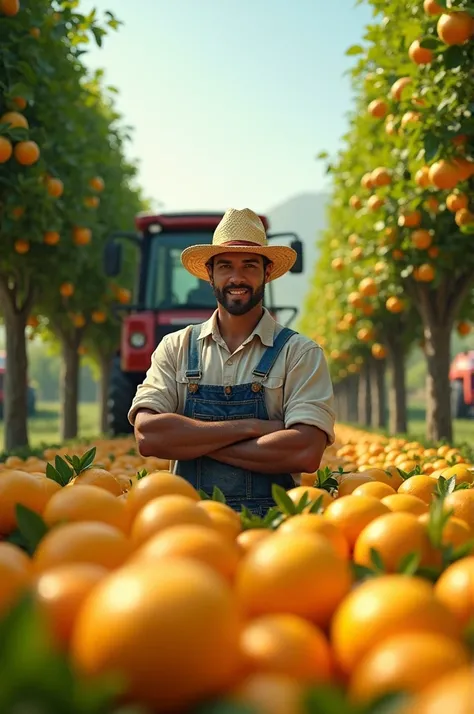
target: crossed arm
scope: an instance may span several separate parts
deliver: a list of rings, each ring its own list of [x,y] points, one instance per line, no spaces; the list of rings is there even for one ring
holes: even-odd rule
[[[176,414],[157,414],[147,408],[137,412],[135,423],[135,434],[140,454],[144,456],[152,455],[171,460],[188,460],[206,456],[221,462],[245,469],[267,474],[287,472],[314,472],[319,466],[327,441],[327,434],[317,427],[300,424],[285,430],[284,424],[278,421],[251,419],[217,422],[202,422]]]

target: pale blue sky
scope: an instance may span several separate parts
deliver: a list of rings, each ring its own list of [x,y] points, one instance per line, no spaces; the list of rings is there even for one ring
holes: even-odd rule
[[[89,66],[105,68],[107,82],[118,88],[117,106],[134,130],[129,152],[140,160],[140,182],[146,194],[164,203],[164,210],[225,210],[228,206],[252,208],[264,212],[297,193],[321,190],[326,183],[323,164],[314,159],[319,150],[336,151],[347,126],[345,113],[351,108],[350,84],[344,73],[355,59],[344,56],[348,46],[359,42],[371,11],[364,5],[355,8],[355,0],[132,0],[82,0],[81,9],[111,10],[125,24],[105,39],[104,47],[84,56]]]

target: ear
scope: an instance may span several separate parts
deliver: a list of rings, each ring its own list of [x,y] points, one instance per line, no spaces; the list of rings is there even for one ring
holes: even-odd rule
[[[265,268],[265,283],[267,283],[273,270],[273,263],[271,262],[267,264]]]
[[[213,284],[213,268],[212,264],[206,263],[206,267],[211,285]]]

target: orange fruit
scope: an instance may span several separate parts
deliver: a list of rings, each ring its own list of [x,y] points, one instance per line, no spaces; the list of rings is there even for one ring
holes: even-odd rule
[[[443,528],[442,538],[442,542],[445,546],[450,545],[455,549],[472,541],[473,547],[474,550],[474,534],[466,523],[458,518],[451,516]],[[418,520],[425,526],[429,523],[430,513],[426,513],[418,516]]]
[[[63,488],[51,497],[44,510],[43,517],[48,526],[53,526],[62,522],[101,521],[124,531],[128,530],[129,521],[125,503],[121,501],[104,489],[94,485],[76,485]]]
[[[389,509],[379,499],[367,496],[359,496],[349,495],[335,500],[328,508],[325,512],[324,517],[341,530],[347,541],[351,552],[358,537],[364,528],[372,521],[382,515],[389,513]]]
[[[219,534],[216,530],[200,525],[177,525],[160,532],[148,540],[134,553],[133,561],[149,562],[150,566],[166,557],[182,557],[194,559],[204,563],[215,570],[227,580],[232,581],[236,572],[241,556],[241,552],[237,544]]]
[[[123,491],[121,484],[117,478],[107,470],[100,468],[91,468],[82,472],[70,482],[69,486],[76,485],[93,485],[104,489],[115,496],[121,495]]]
[[[75,227],[73,230],[73,240],[76,245],[86,245],[90,243],[92,237],[92,233],[91,229],[84,227]]]
[[[264,540],[272,534],[272,531],[266,528],[252,528],[243,531],[236,537],[236,542],[244,553],[248,552],[254,548],[259,543]]]
[[[181,495],[169,495],[153,499],[139,511],[131,526],[131,538],[135,546],[140,545],[156,534],[176,525],[197,525],[212,528],[212,520],[204,510],[199,508],[198,503],[192,499]]]
[[[271,614],[255,618],[246,624],[240,637],[240,647],[245,667],[249,672],[265,672],[271,674],[280,674],[294,677],[300,682],[312,683],[329,681],[332,674],[332,659],[329,644],[323,632],[313,624],[302,618],[292,614]]]
[[[20,239],[15,241],[14,246],[15,252],[22,255],[28,253],[30,249],[30,244],[28,240]]]
[[[323,535],[312,533],[277,533],[257,544],[245,557],[238,568],[235,590],[243,610],[250,616],[272,613],[291,613],[305,617],[317,624],[323,626],[327,624],[336,608],[350,590],[352,583],[352,576],[347,560],[336,553],[333,547]]]
[[[60,179],[56,178],[48,178],[46,182],[46,188],[49,195],[56,198],[60,197],[64,191],[64,187],[63,183]]]
[[[461,559],[451,564],[441,575],[435,585],[435,592],[437,597],[454,615],[463,627],[468,625],[472,618],[474,618],[474,556],[470,556]]]
[[[312,486],[297,486],[287,491],[287,494],[296,506],[306,493],[310,503],[317,501],[322,496],[322,508],[325,508],[334,500],[327,490]],[[312,507],[310,505],[304,510],[308,510]]]
[[[471,714],[474,689],[472,665],[468,665],[443,676],[428,686],[404,709],[403,714],[444,714],[448,712],[459,714]]]
[[[417,64],[422,65],[430,64],[433,60],[434,56],[432,50],[421,47],[419,40],[416,40],[410,45],[408,53],[410,58],[413,62]]]
[[[3,14],[10,17],[15,15],[19,12],[20,8],[20,0],[0,0],[0,9]]]
[[[248,676],[234,689],[228,695],[229,701],[249,708],[253,712],[260,714],[306,714],[307,709],[303,705],[303,685],[294,678],[287,675],[257,672]]]
[[[432,586],[424,579],[398,574],[388,574],[363,582],[345,598],[334,615],[331,625],[331,640],[334,652],[342,670],[348,673],[353,672],[364,657],[384,640],[391,636],[406,633],[418,633],[427,632],[444,635],[455,639],[459,638],[460,628],[454,617],[444,605],[436,598]]]
[[[190,483],[180,476],[172,474],[166,471],[151,472],[144,477],[135,482],[128,494],[127,503],[127,510],[132,520],[143,507],[150,501],[161,496],[170,495],[182,495],[199,502],[200,498],[198,493]]]
[[[97,176],[90,179],[89,184],[92,189],[98,192],[100,192],[104,190],[105,186],[104,180],[100,177]]]
[[[39,491],[37,495],[37,506],[40,513],[43,514],[45,508],[54,494],[61,491],[62,487],[55,481],[47,477],[43,474],[37,473],[30,473],[36,480],[39,487]]]
[[[453,162],[445,160],[441,160],[434,163],[430,168],[429,175],[431,183],[438,189],[449,190],[454,189],[460,181],[460,176],[459,167]]]
[[[456,213],[458,211],[462,209],[467,209],[469,200],[466,194],[457,192],[449,195],[446,200],[446,205],[449,211]]]
[[[33,559],[34,569],[39,573],[59,565],[75,563],[86,563],[99,565],[111,570],[122,565],[129,556],[131,548],[128,540],[122,531],[106,523],[95,521],[84,521],[58,525],[47,533],[40,542],[35,552]]]
[[[474,26],[471,15],[466,12],[457,12],[453,13],[445,13],[440,16],[437,25],[437,30],[439,38],[447,45],[461,45],[468,41],[472,36],[474,31]]]
[[[357,487],[352,493],[352,495],[357,496],[369,496],[380,500],[386,496],[396,494],[395,489],[383,482],[370,482],[364,483]]]
[[[239,514],[225,504],[216,501],[208,500],[198,501],[197,506],[205,512],[210,517],[212,525],[218,532],[234,541],[242,530],[242,526]]]
[[[0,136],[0,164],[6,163],[11,157],[13,152],[13,147],[10,141],[7,137]]]
[[[474,472],[466,466],[462,464],[457,464],[453,466],[442,470],[442,471],[438,476],[440,475],[447,480],[448,480],[454,476],[456,484],[464,483],[473,484],[474,480]],[[433,474],[430,475],[433,477]]]
[[[71,297],[74,293],[74,286],[71,282],[66,282],[61,285],[59,290],[61,295],[64,297]]]
[[[384,497],[381,501],[393,512],[405,512],[412,513],[416,515],[420,515],[428,511],[428,505],[419,497],[408,494],[395,493],[396,494]]]
[[[415,496],[423,501],[429,506],[433,500],[433,497],[436,490],[436,481],[427,475],[415,475],[405,480],[399,488],[398,491],[399,494],[410,495]]]
[[[348,496],[353,493],[354,490],[364,483],[374,482],[375,478],[369,473],[362,472],[358,473],[352,473],[343,475],[339,478],[338,497]]]
[[[411,240],[414,247],[420,250],[425,250],[431,246],[432,240],[432,236],[428,230],[423,229],[419,229],[414,231],[411,235]]]
[[[55,245],[59,242],[60,238],[60,234],[58,232],[54,231],[46,231],[43,237],[43,242],[47,245]]]
[[[40,613],[44,617],[57,645],[63,648],[68,648],[77,617],[84,602],[93,589],[107,573],[107,569],[99,565],[87,563],[67,563],[44,571],[36,580],[33,590],[33,597]]]
[[[424,166],[416,172],[415,177],[415,181],[417,185],[423,188],[427,188],[430,184],[429,173],[429,166]]]
[[[464,645],[445,635],[431,632],[404,632],[384,639],[371,650],[353,672],[350,683],[350,698],[356,703],[367,703],[379,697],[398,691],[414,694],[422,691],[445,674],[453,672],[469,663],[469,653]]]
[[[28,166],[32,165],[38,161],[40,157],[40,151],[38,145],[33,141],[21,141],[16,144],[14,148],[14,156],[17,162],[22,165]]]
[[[344,558],[349,558],[349,547],[347,541],[341,531],[321,514],[302,513],[289,518],[280,525],[277,533],[314,533],[323,535],[332,545],[337,553]]]
[[[444,502],[445,510],[448,511],[453,510],[453,515],[466,523],[474,534],[474,489],[467,489],[453,492],[447,496]]]
[[[9,124],[11,128],[19,128],[28,129],[29,125],[26,117],[20,113],[15,111],[11,111],[3,114],[0,119],[0,124]]]
[[[396,101],[400,101],[402,97],[403,90],[412,83],[412,79],[409,77],[402,77],[397,80],[392,84],[390,92],[392,96]]]
[[[92,592],[83,606],[76,623],[71,648],[72,658],[76,671],[88,677],[94,677],[113,672],[123,675],[127,684],[126,699],[162,712],[181,712],[227,689],[236,679],[240,665],[239,644],[240,621],[231,589],[213,570],[203,564],[184,559],[176,559],[157,564],[151,568],[148,563],[137,563],[118,570],[104,579]]]
[[[20,504],[31,510],[41,514],[44,506],[44,494],[37,478],[25,472],[13,470],[9,471],[7,470],[0,474],[0,535],[7,535],[15,529],[17,525],[16,512],[16,505]]]
[[[427,15],[434,16],[441,15],[443,12],[443,8],[434,0],[424,0],[424,5],[423,3],[424,10]]]
[[[12,606],[20,595],[29,587],[32,569],[30,560],[23,550],[13,544],[6,542],[0,542],[0,619],[4,616]]]
[[[398,512],[380,516],[367,525],[356,540],[354,551],[354,562],[367,567],[372,567],[371,548],[375,549],[381,557],[386,572],[397,572],[403,559],[414,552],[420,556],[420,566],[432,565],[436,560],[436,555],[430,541],[425,527],[415,515],[410,513]]]
[[[382,99],[378,99],[371,102],[368,107],[368,110],[372,117],[377,118],[382,118],[386,115],[388,110],[388,106],[386,102]]]

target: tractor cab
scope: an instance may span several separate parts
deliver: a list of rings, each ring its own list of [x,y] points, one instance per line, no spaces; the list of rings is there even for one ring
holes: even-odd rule
[[[106,245],[104,257],[104,267],[107,277],[117,277],[123,268],[123,240],[131,241],[138,251],[137,277],[133,301],[127,305],[116,306],[117,314],[122,314],[122,324],[120,346],[114,361],[109,392],[109,428],[114,435],[130,432],[131,428],[126,416],[137,387],[141,383],[150,364],[151,356],[157,345],[166,334],[179,330],[190,324],[203,322],[211,316],[216,307],[216,300],[210,285],[188,273],[181,263],[180,256],[184,249],[195,244],[210,244],[216,228],[224,213],[141,214],[136,217],[137,233],[116,232],[112,235]],[[303,245],[295,234],[272,234],[268,232],[268,219],[260,215],[269,240],[276,238],[287,243],[297,252],[298,258],[291,272],[300,274],[303,270]],[[271,282],[266,289],[265,304],[275,317],[282,322],[280,315],[290,314],[286,324],[296,315],[297,309],[292,306],[279,307],[274,304]]]

